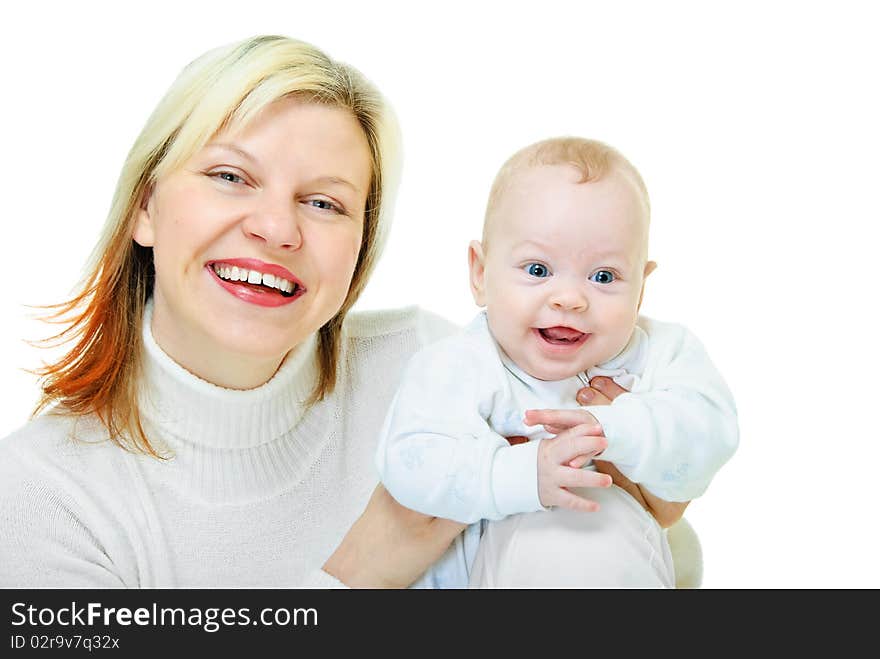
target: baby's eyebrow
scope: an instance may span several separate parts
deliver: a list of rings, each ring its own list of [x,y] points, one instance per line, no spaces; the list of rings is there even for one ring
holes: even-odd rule
[[[552,247],[548,245],[535,241],[531,240],[525,240],[514,244],[512,249],[521,249],[530,247],[538,249],[544,251],[551,251]]]
[[[621,270],[628,270],[632,265],[631,260],[624,252],[626,250],[614,250],[612,249],[592,252],[588,249],[584,249],[581,254],[587,254],[590,261],[594,264],[606,265],[610,267],[615,267]],[[542,254],[551,254],[555,251],[559,250],[560,246],[555,246],[539,242],[531,239],[527,239],[514,244],[511,249],[512,252],[517,253],[530,249],[537,250]],[[570,254],[566,246],[560,247]]]
[[[560,249],[570,253],[570,245],[553,245],[539,242],[531,239],[527,239],[514,244],[511,249],[534,248],[548,252]],[[583,253],[589,253],[591,258],[595,260],[615,260],[626,261],[625,250],[611,249],[600,251],[590,251],[589,247],[580,252]]]
[[[607,251],[593,253],[592,257],[599,261],[604,261],[617,262],[625,265],[629,265],[629,260],[623,251],[615,250],[605,250]]]

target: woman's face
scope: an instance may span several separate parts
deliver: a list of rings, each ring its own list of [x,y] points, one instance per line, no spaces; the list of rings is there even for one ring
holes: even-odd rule
[[[237,133],[221,132],[179,169],[158,180],[142,210],[138,214],[132,238],[141,245],[153,247],[156,274],[152,331],[157,342],[174,360],[198,376],[220,386],[243,389],[258,386],[273,376],[285,354],[335,315],[347,295],[361,243],[371,167],[368,143],[358,122],[348,110],[312,104],[296,99],[282,99],[268,106],[253,122]]]

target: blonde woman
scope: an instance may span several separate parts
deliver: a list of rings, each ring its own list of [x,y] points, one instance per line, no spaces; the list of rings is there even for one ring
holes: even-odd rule
[[[79,294],[55,310],[54,319],[66,324],[58,338],[70,342],[68,353],[42,370],[42,396],[34,420],[0,443],[0,586],[63,587],[409,586],[443,553],[463,526],[402,509],[377,483],[372,461],[378,430],[406,359],[418,348],[452,330],[446,322],[416,309],[348,315],[379,255],[398,168],[395,124],[379,94],[358,72],[303,42],[267,35],[210,51],[185,68],[149,119],[124,163],[106,226]]]

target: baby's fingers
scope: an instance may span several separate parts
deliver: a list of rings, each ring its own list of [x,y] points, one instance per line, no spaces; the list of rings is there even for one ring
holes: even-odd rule
[[[558,478],[558,483],[561,487],[570,488],[584,488],[595,487],[606,488],[611,486],[612,480],[610,476],[597,472],[586,470],[567,468],[562,468]]]
[[[599,436],[604,434],[602,427],[599,425],[592,425],[587,424],[580,426],[579,432],[584,435]],[[554,435],[558,435],[574,427],[579,427],[577,426],[571,426],[567,427],[563,426],[549,425],[546,424],[542,426],[547,432]]]
[[[525,413],[525,423],[530,426],[539,425],[550,425],[558,427],[567,428],[586,423],[595,422],[595,418],[589,413],[583,410],[571,409],[563,409],[559,410],[549,409],[543,409],[539,410],[527,410]]]
[[[568,466],[575,469],[580,469],[592,459],[593,455],[584,455],[576,457],[568,462]]]
[[[597,512],[600,508],[598,503],[573,494],[561,488],[556,494],[556,501],[555,506],[584,512]]]
[[[552,460],[555,464],[566,464],[571,460],[583,456],[591,457],[603,451],[607,446],[607,439],[602,436],[596,436],[586,435],[581,432],[583,426],[579,426],[564,433],[549,441],[553,442],[550,447]]]

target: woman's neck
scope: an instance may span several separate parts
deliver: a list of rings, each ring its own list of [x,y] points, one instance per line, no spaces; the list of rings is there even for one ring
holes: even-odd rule
[[[203,341],[196,345],[191,345],[182,340],[179,332],[174,332],[169,319],[162,312],[162,307],[158,306],[153,311],[150,329],[153,338],[162,351],[183,368],[200,379],[222,388],[237,390],[247,390],[256,388],[266,383],[274,376],[284,359],[286,354],[266,356],[256,356],[241,352],[233,352],[220,346],[210,345],[210,341]]]
[[[151,330],[153,306],[149,302],[145,310],[142,332],[145,353],[143,383],[139,408],[146,417],[160,428],[160,434],[195,445],[202,445],[217,448],[249,448],[269,442],[291,431],[299,422],[308,407],[307,403],[316,385],[318,373],[316,357],[317,338],[314,334],[288,352],[274,374],[262,374],[258,385],[242,391],[211,382],[181,364],[159,344]]]

